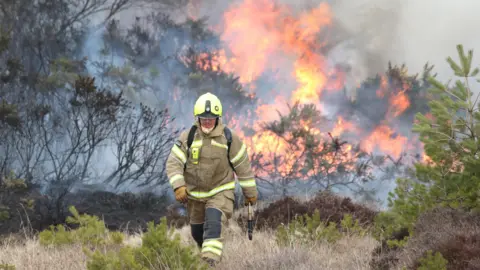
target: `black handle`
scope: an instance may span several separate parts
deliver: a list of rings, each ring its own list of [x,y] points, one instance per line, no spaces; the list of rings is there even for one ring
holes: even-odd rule
[[[253,220],[248,220],[248,236],[249,240],[252,240],[253,236]]]

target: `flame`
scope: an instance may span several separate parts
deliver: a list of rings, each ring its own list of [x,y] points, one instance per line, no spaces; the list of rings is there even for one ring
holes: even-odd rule
[[[272,95],[272,100],[262,100],[258,103],[255,111],[249,111],[247,116],[229,116],[229,125],[235,128],[238,134],[246,144],[249,153],[264,153],[264,160],[269,167],[270,174],[274,171],[283,176],[290,175],[296,163],[302,162],[306,148],[302,150],[302,138],[295,144],[287,143],[292,134],[286,134],[282,137],[270,131],[263,131],[260,123],[279,120],[277,112],[288,114],[287,103],[314,104],[322,110],[322,91],[336,91],[343,88],[346,76],[339,67],[331,67],[321,51],[327,42],[322,42],[318,37],[331,27],[333,15],[330,7],[325,1],[313,9],[296,14],[286,5],[277,4],[272,0],[245,0],[240,3],[232,6],[223,14],[223,22],[217,29],[226,47],[212,55],[201,54],[196,61],[200,68],[216,71],[220,70],[235,74],[243,85],[248,85],[251,91],[255,91],[257,80],[268,73],[276,78],[297,83],[292,88],[289,84],[274,90],[282,94]],[[380,78],[380,86],[376,93],[377,97],[389,103],[389,107],[385,117],[385,122],[373,128],[372,132],[367,132],[342,116],[338,114],[332,127],[320,126],[301,120],[298,126],[325,141],[353,133],[362,150],[369,152],[379,151],[397,158],[407,149],[413,147],[411,141],[406,137],[396,132],[394,128],[388,125],[389,121],[403,114],[411,106],[407,93],[411,87],[404,82],[398,89],[393,89],[387,76],[383,74]],[[335,170],[337,165],[346,160],[355,158],[352,143],[342,145],[342,155],[332,153],[324,158],[333,165],[326,171]],[[254,134],[248,134],[241,128],[247,126],[253,130]],[[427,161],[428,157],[423,154],[423,160]],[[265,173],[257,172],[258,176]]]
[[[337,121],[335,126],[331,132],[332,136],[337,137],[338,137],[344,133],[346,131],[358,131],[357,127],[352,123],[344,120],[343,117],[338,117]]]
[[[407,148],[407,138],[403,136],[396,134],[389,126],[385,125],[379,125],[361,144],[363,149],[368,152],[372,152],[376,150],[380,150],[396,158],[398,158],[403,151],[406,146]]]
[[[388,91],[389,84],[388,83],[388,79],[386,75],[382,75],[380,78],[380,84],[379,89],[377,89],[376,93],[377,97],[382,98],[385,96]]]
[[[403,113],[410,105],[410,101],[405,93],[406,89],[398,93],[393,95],[392,96],[390,100],[390,105],[389,110],[387,113],[387,117],[397,117]]]

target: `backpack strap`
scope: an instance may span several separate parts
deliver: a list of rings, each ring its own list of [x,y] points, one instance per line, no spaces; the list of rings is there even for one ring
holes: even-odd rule
[[[235,172],[235,169],[233,165],[230,160],[230,148],[232,141],[232,134],[230,129],[226,126],[224,128],[224,133],[227,140],[227,158],[230,165],[233,171]]]
[[[187,158],[188,158],[191,145],[192,145],[197,128],[197,126],[193,125],[192,126],[189,132],[187,140]],[[184,167],[184,171],[185,171],[187,163],[185,161]]]

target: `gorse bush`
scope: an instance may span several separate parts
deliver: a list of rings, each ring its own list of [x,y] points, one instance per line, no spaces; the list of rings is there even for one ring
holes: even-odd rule
[[[0,190],[2,194],[0,197],[0,221],[5,221],[11,218],[11,214],[12,210],[9,206],[5,205],[9,203],[8,198],[6,199],[7,195],[26,190],[28,187],[24,179],[17,178],[14,172],[10,171],[7,175],[0,175]],[[22,199],[23,204],[28,208],[33,207],[33,200]],[[5,197],[2,195],[6,195]]]
[[[68,230],[61,224],[53,226],[48,227],[50,228],[39,233],[39,242],[44,245],[59,245],[76,243],[80,243],[86,245],[96,246],[100,245],[119,244],[123,242],[123,234],[118,232],[111,232],[106,229],[104,222],[97,217],[84,214],[80,215],[75,207],[71,206],[69,209],[72,216],[67,217],[67,223],[73,224],[78,226],[78,229]]]
[[[447,260],[443,257],[441,253],[437,252],[436,251],[434,255],[432,251],[427,251],[427,253],[424,257],[420,259],[420,266],[416,269],[419,270],[447,270]]]
[[[10,191],[20,190],[24,190],[28,188],[27,184],[24,179],[18,178],[16,176],[14,172],[10,170],[10,173],[3,178],[0,182],[0,186],[5,189],[12,190]]]
[[[207,269],[196,253],[197,249],[193,246],[186,246],[182,245],[178,234],[174,234],[173,227],[169,230],[166,222],[166,218],[162,218],[160,224],[156,225],[151,221],[148,225],[148,231],[142,236],[142,246],[138,247],[123,246],[124,235],[122,233],[109,231],[98,217],[85,214],[80,215],[72,205],[69,209],[73,216],[67,218],[67,222],[79,226],[75,229],[68,229],[62,225],[52,226],[48,229],[43,231],[39,234],[40,243],[44,245],[60,245],[80,243],[84,246],[83,250],[89,259],[87,263],[87,268],[91,270],[126,269],[138,270],[155,269]]]
[[[10,214],[8,210],[9,210],[8,207],[7,207],[0,205],[0,221],[4,221],[9,219],[10,218]]]
[[[0,270],[16,270],[16,267],[15,266],[10,264],[6,264],[0,263]]]
[[[123,247],[118,251],[109,251],[104,253],[99,250],[92,252],[85,249],[86,254],[92,259],[87,264],[88,270],[96,270],[133,269],[137,270],[156,269],[209,269],[198,256],[194,246],[183,246],[180,241],[180,236],[177,234],[173,235],[173,227],[170,231],[167,225],[166,218],[162,218],[160,224],[156,225],[151,221],[148,225],[148,231],[142,236],[142,247]]]
[[[340,223],[340,229],[335,222],[325,222],[321,220],[319,211],[315,210],[311,216],[307,215],[297,216],[293,221],[286,225],[279,225],[276,232],[276,241],[280,246],[291,245],[295,243],[299,243],[303,244],[316,242],[319,241],[325,241],[330,243],[334,243],[344,236],[349,235],[356,235],[363,236],[366,234],[367,230],[360,227],[357,220],[354,221],[351,215],[345,214],[343,219]]]
[[[359,223],[358,219],[353,219],[352,215],[349,214],[345,214],[343,219],[342,219],[340,223],[343,233],[352,236],[357,235],[355,236],[360,236],[362,237],[366,235],[368,231],[367,229],[361,227]]]

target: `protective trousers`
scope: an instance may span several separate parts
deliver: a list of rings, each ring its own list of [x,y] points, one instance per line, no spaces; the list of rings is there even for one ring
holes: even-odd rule
[[[212,197],[200,199],[189,197],[187,205],[187,209],[189,217],[189,221],[191,226],[191,235],[201,250],[202,258],[210,258],[219,261],[221,261],[224,244],[224,228],[226,228],[228,224],[228,220],[232,217],[234,206],[234,194],[233,190],[227,190],[216,194]]]

